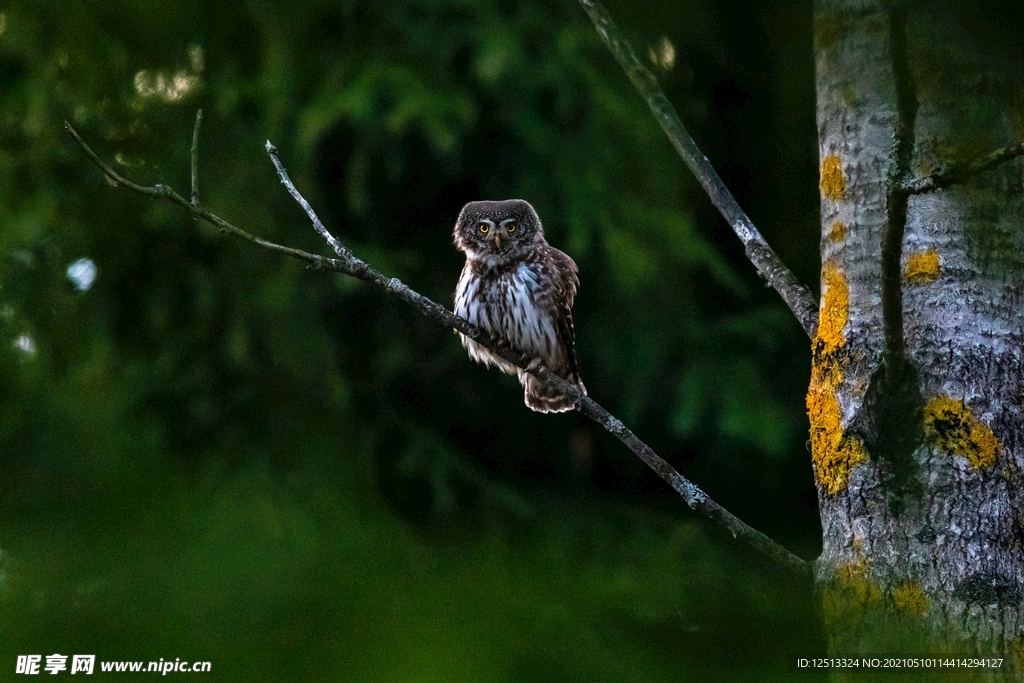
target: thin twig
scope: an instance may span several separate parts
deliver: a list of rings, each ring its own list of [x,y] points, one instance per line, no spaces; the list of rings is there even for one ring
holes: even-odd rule
[[[924,194],[956,184],[962,183],[970,178],[1024,154],[1024,142],[1018,142],[998,149],[987,155],[970,163],[964,164],[955,164],[941,171],[925,177],[911,180],[904,185],[902,189],[908,195]]]
[[[776,289],[808,335],[813,338],[817,330],[818,306],[807,287],[803,285],[774,252],[736,201],[683,125],[652,73],[646,69],[599,0],[579,0],[600,35],[645,101],[673,145],[745,247],[746,255],[769,285]]]
[[[324,226],[310,205],[294,186],[278,157],[276,148],[268,139],[265,144],[265,148],[275,167],[282,183],[294,199],[298,202],[312,222],[314,228],[328,243],[340,258],[352,258],[352,253],[339,242]]]
[[[321,256],[277,244],[255,236],[229,223],[200,206],[195,206],[167,186],[158,184],[151,187],[141,186],[122,177],[99,158],[69,123],[65,122],[64,127],[66,131],[82,149],[87,156],[104,174],[114,184],[152,198],[166,199],[189,211],[192,216],[201,218],[218,227],[223,233],[230,234],[257,245],[307,262],[316,267],[324,267],[325,261],[332,261]],[[331,270],[348,273],[348,271],[340,267],[332,267]]]
[[[333,259],[278,245],[258,238],[199,207],[191,204],[168,187],[161,185],[147,188],[126,180],[101,161],[70,125],[65,123],[66,130],[91,160],[115,184],[151,197],[167,199],[181,206],[194,216],[202,218],[226,232],[258,245],[305,261],[320,269],[344,273],[374,284],[408,303],[429,317],[464,334],[516,366],[527,370],[575,400],[578,410],[613,434],[677,491],[692,509],[725,527],[734,537],[741,540],[792,572],[803,575],[809,575],[811,565],[765,535],[747,525],[710,498],[698,487],[679,473],[604,408],[588,397],[580,395],[578,388],[543,367],[527,367],[522,354],[510,348],[499,348],[486,333],[432,300],[416,292],[396,278],[389,278],[352,254],[322,224],[311,207],[294,186],[278,157],[274,146],[268,141],[265,145],[281,181],[307,214],[317,231],[327,240],[339,258]]]
[[[202,120],[202,110],[198,108],[194,126],[191,154],[191,206],[199,206],[198,166],[198,144],[200,128]]]

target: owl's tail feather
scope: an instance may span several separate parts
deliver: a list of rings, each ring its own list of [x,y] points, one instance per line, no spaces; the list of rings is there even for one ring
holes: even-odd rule
[[[520,372],[520,380],[524,388],[524,396],[525,404],[532,410],[543,413],[554,412],[565,412],[574,409],[573,400],[556,389],[529,373]],[[587,393],[583,383],[577,378],[565,378],[571,382],[575,382],[583,395]]]

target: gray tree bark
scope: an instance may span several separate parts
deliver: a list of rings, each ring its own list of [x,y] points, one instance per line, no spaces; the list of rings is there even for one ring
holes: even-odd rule
[[[1024,138],[1024,64],[1019,47],[1007,46],[976,15],[967,20],[956,4],[939,2],[904,3],[875,0],[815,0],[815,46],[821,174],[822,260],[820,323],[813,344],[812,378],[807,397],[812,453],[825,538],[815,572],[833,653],[1004,654],[1016,671],[997,674],[1019,679],[1024,668],[1024,439],[1022,350],[1024,346],[1024,165],[1014,144]]]

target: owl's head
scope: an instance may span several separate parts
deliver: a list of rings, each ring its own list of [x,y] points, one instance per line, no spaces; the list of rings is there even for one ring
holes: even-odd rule
[[[527,201],[519,199],[499,201],[477,201],[466,204],[461,211],[454,230],[454,241],[457,248],[465,252],[470,259],[483,259],[493,266],[514,260],[528,247],[543,240],[543,229],[537,213]]]

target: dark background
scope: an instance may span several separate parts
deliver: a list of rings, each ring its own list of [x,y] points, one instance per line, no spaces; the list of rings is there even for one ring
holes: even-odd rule
[[[212,680],[535,681],[788,680],[796,656],[822,655],[825,647],[812,591],[698,516],[621,444],[579,415],[538,415],[525,408],[517,381],[469,361],[454,335],[379,290],[226,237],[171,205],[113,188],[61,130],[67,119],[118,172],[142,184],[167,183],[186,196],[194,111],[202,107],[200,198],[211,211],[262,237],[316,253],[330,253],[278,181],[262,146],[268,138],[325,223],[361,258],[449,307],[463,258],[450,243],[460,206],[473,199],[526,198],[539,210],[549,241],[576,259],[582,281],[574,313],[582,374],[590,394],[729,510],[809,560],[821,547],[803,400],[809,374],[809,341],[773,291],[764,287],[735,238],[683,165],[575,1],[489,1],[22,2],[0,7],[0,670],[13,673],[16,654],[96,654],[98,660],[209,660]],[[819,229],[810,2],[609,2],[609,9],[662,84],[701,148],[779,255],[816,291]],[[82,257],[95,262],[99,277],[83,292],[68,279],[67,266]]]

